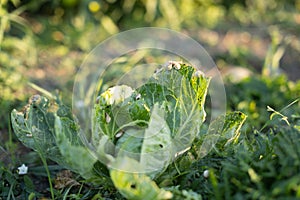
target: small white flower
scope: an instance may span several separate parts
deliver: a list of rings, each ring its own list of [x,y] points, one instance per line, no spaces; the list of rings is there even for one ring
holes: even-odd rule
[[[28,170],[28,167],[24,164],[23,164],[19,167],[18,168],[18,174],[21,175],[27,174]]]
[[[206,170],[203,172],[203,176],[206,178],[210,177],[209,176],[209,170]]]

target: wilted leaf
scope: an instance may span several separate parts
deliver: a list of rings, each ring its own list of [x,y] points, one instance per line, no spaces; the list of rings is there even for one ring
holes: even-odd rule
[[[71,120],[71,113],[68,108],[52,99],[50,100],[45,97],[39,95],[35,95],[31,97],[28,105],[26,105],[23,111],[13,110],[11,114],[12,122],[12,126],[15,133],[18,138],[22,143],[28,147],[33,149],[43,155],[47,157],[64,166],[66,164],[63,158],[57,145],[56,145],[54,125],[55,121],[55,116],[56,114],[67,119]],[[73,124],[73,129],[76,130],[77,129],[76,124]],[[74,136],[71,137],[74,138]]]

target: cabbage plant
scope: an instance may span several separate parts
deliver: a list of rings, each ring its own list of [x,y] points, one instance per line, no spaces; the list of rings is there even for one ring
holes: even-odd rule
[[[72,114],[71,110],[62,103],[59,98],[49,98],[35,94],[22,111],[13,110],[11,115],[13,129],[20,141],[44,156],[79,174],[86,180],[96,184],[114,185],[125,198],[132,199],[174,199],[177,194],[158,187],[154,181],[163,174],[167,168],[190,149],[195,139],[200,137],[199,132],[206,115],[204,108],[205,101],[210,79],[193,67],[185,64],[169,61],[169,65],[159,68],[144,84],[137,88],[132,88],[126,85],[117,85],[108,89],[99,95],[94,104],[91,132],[87,134],[89,143],[88,145],[80,139],[80,127]],[[238,139],[238,131],[245,117],[240,112],[237,116],[240,120],[231,127],[230,131],[220,129],[218,134],[231,136],[225,140],[231,141]],[[187,198],[184,194],[194,199],[201,199],[201,196],[185,190],[180,198]],[[93,151],[86,146],[93,146]]]
[[[184,64],[177,64],[170,63],[170,65],[156,71],[148,81],[138,88],[134,89],[125,85],[121,85],[110,88],[99,96],[95,105],[95,125],[92,137],[92,144],[97,147],[97,154],[102,155],[115,168],[119,168],[125,171],[132,170],[124,168],[114,162],[125,157],[133,162],[137,172],[144,172],[153,178],[160,174],[179,155],[188,149],[199,132],[201,125],[205,119],[204,103],[210,79],[201,72],[196,70],[192,67]],[[105,149],[103,143],[108,147]]]

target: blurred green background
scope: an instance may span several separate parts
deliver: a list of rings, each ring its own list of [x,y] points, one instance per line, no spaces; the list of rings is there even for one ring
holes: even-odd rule
[[[70,105],[74,74],[87,54],[100,42],[112,35],[125,30],[140,27],[151,26],[168,28],[179,31],[188,35],[201,43],[213,58],[224,76],[227,91],[228,109],[245,111],[249,116],[249,120],[253,126],[258,126],[264,123],[269,116],[266,110],[267,105],[280,109],[296,98],[300,96],[300,84],[296,82],[300,77],[300,0],[248,0],[244,1],[214,0],[111,0],[94,1],[90,0],[1,0],[0,15],[0,111],[0,144],[3,145],[9,129],[9,116],[12,109],[24,106],[29,96],[38,92],[26,83],[31,82],[51,92],[59,91],[65,102]],[[132,66],[140,61],[151,62],[147,57],[133,54],[134,59],[130,59],[127,64]]]

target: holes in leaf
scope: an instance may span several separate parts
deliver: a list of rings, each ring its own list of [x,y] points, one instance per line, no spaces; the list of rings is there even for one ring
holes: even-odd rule
[[[135,98],[136,100],[140,100],[141,98],[141,94],[138,94]]]
[[[251,97],[253,101],[260,101],[261,97],[260,94],[256,93],[251,93],[250,96]]]
[[[136,185],[135,184],[131,184],[130,187],[132,189],[136,189]]]
[[[124,133],[126,131],[122,130],[115,135],[116,138],[120,138]]]

